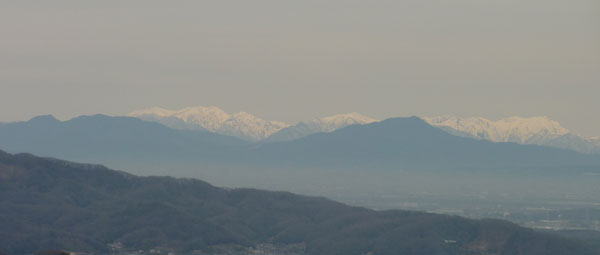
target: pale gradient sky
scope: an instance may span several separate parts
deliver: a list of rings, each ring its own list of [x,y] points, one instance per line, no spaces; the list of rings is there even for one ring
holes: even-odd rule
[[[247,111],[264,118],[291,122],[331,114],[356,111],[379,118],[397,116],[450,114],[496,118],[516,115],[525,116],[546,115],[560,121],[564,126],[584,135],[600,135],[600,2],[596,0],[393,0],[223,1],[80,0],[24,1],[0,0],[0,121],[24,120],[36,115],[51,113],[63,119],[82,114],[104,113],[116,115],[151,106],[174,108],[196,105],[216,105],[228,111]]]

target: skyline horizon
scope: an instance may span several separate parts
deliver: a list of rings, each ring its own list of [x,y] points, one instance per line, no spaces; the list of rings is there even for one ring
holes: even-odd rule
[[[373,115],[358,111],[350,111],[333,113],[326,115],[321,115],[303,119],[288,120],[272,119],[264,117],[259,113],[252,112],[244,110],[230,111],[216,105],[191,105],[186,107],[176,108],[171,108],[156,106],[144,107],[119,113],[93,112],[80,114],[66,115],[58,115],[54,113],[49,113],[35,114],[22,119],[8,120],[4,120],[0,119],[0,123],[25,122],[37,117],[46,116],[51,116],[60,121],[67,121],[82,116],[105,115],[113,117],[133,117],[134,112],[139,112],[156,109],[160,109],[175,112],[179,112],[187,109],[202,108],[215,108],[222,111],[231,116],[240,113],[246,113],[263,120],[268,121],[280,122],[292,126],[303,123],[325,118],[344,115],[357,114],[380,121],[393,118],[400,118],[417,117],[425,120],[425,118],[452,117],[465,119],[474,118],[479,118],[493,122],[497,122],[514,118],[518,118],[526,120],[531,120],[537,118],[544,118],[550,121],[556,122],[562,127],[566,129],[571,133],[587,138],[600,138],[600,133],[588,134],[580,133],[566,124],[550,115],[509,115],[493,118],[486,116],[457,114],[453,113],[425,115],[411,114],[398,115],[388,114],[386,115],[378,114],[381,118]]]
[[[0,30],[5,31],[0,46],[6,50],[0,64],[0,120],[13,121],[49,113],[61,118],[97,113],[120,115],[149,106],[180,108],[190,105],[216,105],[229,112],[244,110],[265,118],[289,122],[344,112],[358,112],[380,119],[395,116],[426,116],[452,114],[496,119],[511,116],[550,116],[577,133],[590,136],[600,133],[600,119],[593,115],[595,109],[600,109],[600,40],[598,0],[559,1],[551,0],[481,2],[469,0],[423,2],[419,0],[370,2],[355,0],[308,1],[291,3],[269,0],[259,4],[248,2],[231,3],[216,1],[187,2],[133,1],[104,1],[92,4],[58,0],[48,3],[10,2],[0,10]]]

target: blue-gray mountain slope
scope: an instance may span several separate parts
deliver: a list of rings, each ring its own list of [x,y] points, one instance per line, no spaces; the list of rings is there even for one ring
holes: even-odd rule
[[[228,155],[227,151],[231,148],[240,148],[246,146],[247,142],[233,137],[225,136],[203,131],[197,131],[175,130],[157,123],[144,121],[129,117],[113,117],[101,115],[82,116],[66,121],[60,121],[51,116],[40,116],[25,122],[7,123],[0,125],[0,148],[12,152],[26,152],[35,153],[39,155],[57,157],[99,163],[105,163],[113,161],[134,161],[141,163],[146,161],[153,162],[164,160],[182,160],[191,161],[213,159]]]
[[[455,136],[435,127],[416,117],[395,118],[371,124],[350,126],[330,133],[321,133],[288,142],[264,144],[255,150],[255,157],[265,162],[278,162],[288,165],[319,167],[365,167],[408,170],[413,169],[443,170],[448,169],[499,169],[532,168],[575,168],[600,169],[600,158],[596,155],[585,155],[568,150],[532,145],[523,145],[512,143],[498,143]]]

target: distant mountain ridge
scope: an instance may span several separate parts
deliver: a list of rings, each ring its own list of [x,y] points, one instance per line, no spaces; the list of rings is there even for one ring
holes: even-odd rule
[[[31,254],[37,251],[58,249],[76,252],[100,254],[127,254],[142,251],[146,254],[263,254],[255,252],[262,246],[279,247],[291,252],[279,252],[269,247],[270,254],[328,255],[335,254],[360,255],[366,254],[445,255],[499,254],[522,255],[598,255],[598,249],[579,241],[534,231],[501,220],[471,220],[453,216],[405,211],[378,211],[349,206],[323,198],[302,196],[284,192],[273,192],[250,189],[222,189],[196,179],[177,179],[169,177],[140,177],[94,165],[81,164],[53,159],[41,158],[28,154],[12,155],[0,150],[0,248],[11,254]]]
[[[233,169],[250,168],[259,169],[265,167],[272,169],[283,167],[350,169],[397,170],[437,170],[444,171],[466,169],[475,169],[483,172],[503,168],[511,169],[534,168],[587,168],[596,172],[600,167],[600,156],[579,154],[573,151],[539,146],[497,142],[456,136],[433,126],[418,117],[394,118],[362,125],[352,125],[329,132],[315,133],[295,140],[269,143],[252,143],[236,138],[202,130],[197,131],[173,129],[160,124],[131,117],[114,117],[102,115],[76,117],[67,121],[60,121],[50,116],[39,116],[28,121],[0,125],[0,148],[13,152],[30,152],[42,155],[96,163],[102,163],[141,171],[160,170],[160,163],[166,167],[176,164],[191,170],[200,165]]]
[[[559,122],[553,120],[547,117],[533,117],[529,118],[513,117],[493,121],[482,117],[470,117],[466,118],[450,115],[444,116],[422,118],[432,125],[439,127],[455,135],[498,142],[512,142],[522,144],[534,144],[574,150],[583,153],[600,153],[600,145],[597,138],[588,138],[574,134],[569,130],[561,126]]]
[[[565,169],[583,167],[590,167],[596,171],[600,170],[600,156],[581,154],[573,151],[549,147],[490,141],[452,135],[445,131],[430,125],[425,121],[417,117],[395,118],[363,125],[353,125],[328,133],[318,133],[291,141],[278,143],[266,143],[257,148],[253,158],[265,157],[267,162],[275,162],[280,161],[284,164],[298,164],[308,167],[326,166],[331,167],[396,169],[407,170],[415,169],[428,170],[455,169],[476,169],[485,170],[536,168],[540,167],[561,168]]]
[[[201,106],[197,107],[190,107],[179,110],[169,110],[159,107],[155,107],[131,112],[128,116],[139,118],[143,120],[158,122],[171,128],[189,130],[206,130],[224,135],[228,135],[255,142],[260,141],[270,142],[294,140],[303,137],[316,133],[325,132],[331,132],[344,127],[359,124],[366,124],[379,121],[373,118],[353,112],[354,113],[341,114],[304,121],[293,125],[278,121],[267,121],[245,112],[230,114],[214,106],[204,107]]]
[[[158,122],[172,128],[188,130],[206,130],[243,139],[248,141],[265,143],[291,141],[318,133],[328,133],[352,125],[362,125],[380,121],[376,119],[355,112],[318,118],[307,121],[302,121],[292,125],[283,122],[263,120],[251,114],[243,112],[232,114],[227,113],[217,107],[212,106],[208,107],[190,107],[175,111],[156,107],[135,111],[128,116],[136,117],[144,120]],[[430,124],[455,135],[497,142],[510,142],[522,144],[533,144],[573,150],[584,153],[591,153],[600,154],[600,137],[585,137],[575,134],[563,127],[560,123],[545,116],[524,118],[516,116],[493,121],[482,117],[460,117],[452,115],[422,118]]]
[[[12,152],[28,152],[40,155],[97,163],[106,162],[119,162],[176,161],[210,159],[216,159],[226,156],[231,148],[242,148],[249,143],[237,138],[204,131],[179,130],[166,127],[158,123],[146,121],[131,117],[115,117],[103,115],[81,116],[63,122],[50,115],[36,117],[24,122],[7,123],[0,126],[0,148]]]

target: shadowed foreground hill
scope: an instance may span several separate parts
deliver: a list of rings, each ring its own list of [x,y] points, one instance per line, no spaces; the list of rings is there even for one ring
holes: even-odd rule
[[[229,246],[248,247],[267,242],[278,244],[305,244],[307,254],[368,254],[445,255],[496,254],[525,255],[576,255],[599,254],[581,243],[548,234],[538,233],[504,221],[488,220],[479,221],[441,215],[402,211],[376,211],[348,206],[322,198],[300,196],[289,193],[242,189],[229,190],[215,187],[198,180],[163,177],[139,177],[93,165],[77,164],[59,160],[40,158],[27,154],[12,155],[0,151],[0,248],[14,255],[30,253],[39,250],[57,249],[88,252],[108,252],[107,244],[121,242],[126,248],[145,249],[163,246],[183,253],[199,249],[209,253],[217,247]]]

